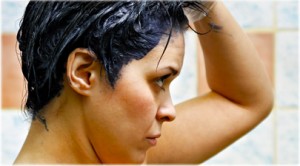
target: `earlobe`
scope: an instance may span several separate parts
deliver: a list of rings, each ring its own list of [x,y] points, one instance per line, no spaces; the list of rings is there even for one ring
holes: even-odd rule
[[[93,87],[96,80],[97,72],[98,67],[99,69],[99,64],[96,60],[96,56],[88,50],[87,49],[79,48],[74,49],[69,55],[67,62],[66,69],[66,75],[70,86],[73,90],[82,95],[86,96],[90,95],[90,93]]]

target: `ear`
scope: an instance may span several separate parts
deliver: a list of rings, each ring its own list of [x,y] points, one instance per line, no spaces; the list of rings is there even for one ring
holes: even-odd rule
[[[85,96],[89,96],[93,87],[95,83],[97,76],[100,64],[96,61],[96,57],[93,53],[86,49],[80,48],[76,48],[76,49],[72,51],[69,55],[67,62],[66,69],[66,76],[68,80],[68,82],[71,88],[78,93]]]

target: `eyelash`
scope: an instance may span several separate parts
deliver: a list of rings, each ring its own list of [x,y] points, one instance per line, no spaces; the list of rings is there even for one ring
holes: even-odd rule
[[[165,80],[170,77],[171,74],[166,74],[168,75],[165,75],[161,77],[155,81],[158,86],[164,91],[165,91],[165,88],[163,87],[164,83]]]

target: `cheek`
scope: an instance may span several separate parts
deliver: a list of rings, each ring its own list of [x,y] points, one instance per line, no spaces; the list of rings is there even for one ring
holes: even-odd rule
[[[120,99],[121,102],[123,103],[122,106],[124,110],[130,118],[135,118],[133,119],[139,120],[143,122],[153,121],[155,117],[156,113],[156,105],[154,97],[151,92],[150,89],[148,90],[147,91],[144,87],[142,91],[139,87],[135,89],[126,89],[126,91],[125,91]]]

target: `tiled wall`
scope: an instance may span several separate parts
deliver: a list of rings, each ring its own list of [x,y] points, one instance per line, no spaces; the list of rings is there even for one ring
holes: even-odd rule
[[[296,0],[292,1],[225,1],[225,3],[239,23],[245,30],[256,47],[262,58],[274,86],[276,97],[274,110],[266,120],[248,134],[220,153],[203,164],[295,164],[299,163],[299,153],[298,144],[299,140],[298,117],[298,47],[299,43],[298,38],[298,3]],[[20,73],[20,67],[16,54],[15,36],[20,18],[27,2],[21,1],[2,1],[2,52],[2,111],[2,145],[2,163],[11,164],[19,150],[26,136],[28,130],[29,124],[24,115],[20,111],[23,89],[23,80]],[[181,75],[172,85],[172,95],[175,104],[188,98],[201,94],[208,90],[206,82],[203,60],[201,49],[198,45],[196,35],[192,32],[188,31],[186,34],[186,57]]]

